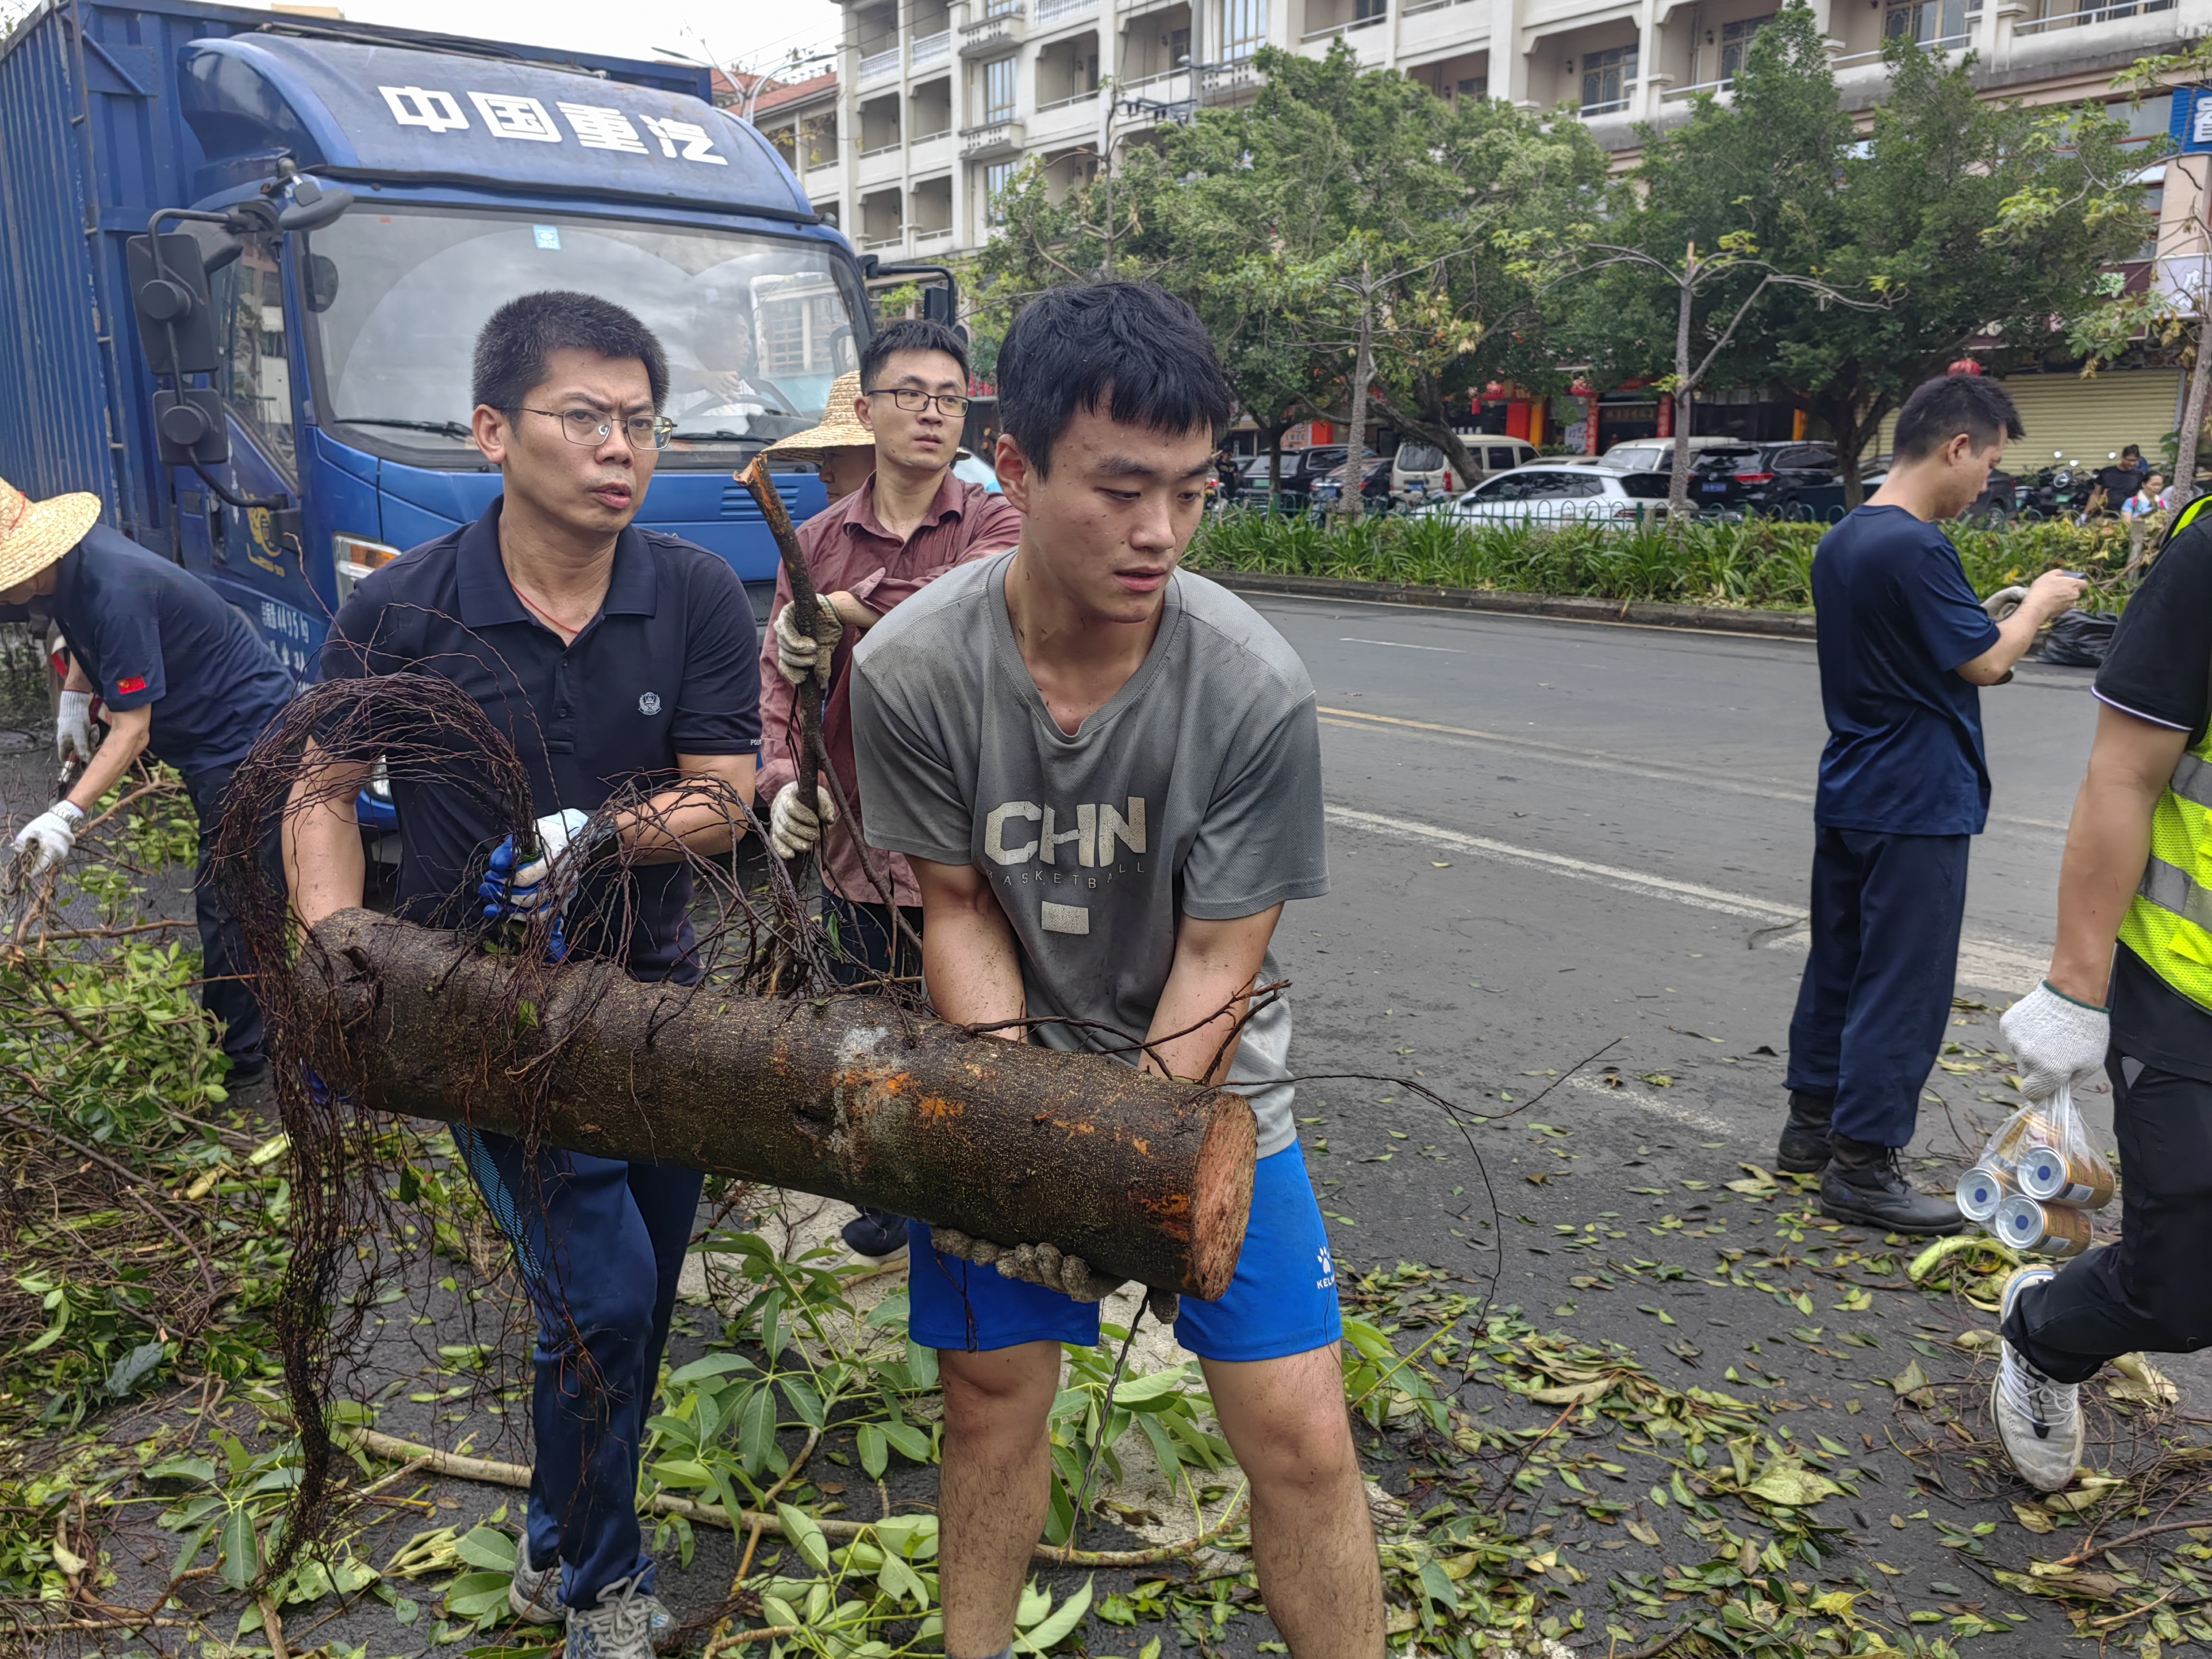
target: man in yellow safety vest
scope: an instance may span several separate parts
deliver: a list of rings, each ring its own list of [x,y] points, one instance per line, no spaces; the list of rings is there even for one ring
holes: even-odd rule
[[[2129,605],[2094,684],[2100,724],[2069,827],[2059,884],[2057,941],[2046,978],[2000,1021],[2031,1101],[2089,1085],[2100,1066],[2110,1080],[2124,1189],[2123,1233],[2118,1247],[2089,1251],[2059,1270],[2036,1265],[2015,1273],[2003,1297],[2002,1356],[1992,1408],[2014,1465],[2032,1486],[2055,1492],[2072,1480],[2084,1444],[2078,1388],[2111,1358],[2136,1351],[2193,1352],[2212,1340],[2212,495],[2189,504]]]

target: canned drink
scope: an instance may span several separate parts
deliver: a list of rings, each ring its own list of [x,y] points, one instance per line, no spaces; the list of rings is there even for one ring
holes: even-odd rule
[[[2071,1206],[2045,1202],[2020,1193],[2003,1200],[1990,1224],[1995,1236],[2018,1251],[2040,1253],[2063,1259],[2081,1254],[2091,1243],[2091,1223],[2087,1212]]]
[[[2014,1176],[2021,1191],[2039,1200],[2094,1209],[2104,1206],[2112,1196],[2113,1184],[2109,1167],[2084,1157],[2069,1158],[2056,1146],[2039,1146],[2024,1149]]]
[[[1957,1206],[1963,1216],[1971,1221],[1984,1222],[1992,1218],[2011,1189],[2002,1171],[1986,1164],[1978,1164],[1962,1175],[1955,1188]]]

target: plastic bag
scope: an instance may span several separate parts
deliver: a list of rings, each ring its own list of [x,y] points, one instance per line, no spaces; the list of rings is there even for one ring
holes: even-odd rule
[[[1955,1194],[1961,1213],[2014,1249],[2067,1258],[2087,1249],[2091,1239],[2088,1212],[2109,1204],[2116,1186],[2110,1163],[2094,1148],[2069,1089],[2063,1087],[2046,1101],[2032,1102],[2014,1113],[1991,1136],[1978,1162],[1958,1182]]]
[[[2063,615],[2052,625],[2044,642],[2039,659],[2045,665],[2096,667],[2103,664],[2118,624],[2117,616],[2075,611]]]

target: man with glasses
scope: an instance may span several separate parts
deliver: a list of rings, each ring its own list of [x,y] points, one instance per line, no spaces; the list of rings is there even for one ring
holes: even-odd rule
[[[966,344],[953,329],[935,321],[907,319],[875,333],[863,350],[853,416],[873,440],[873,471],[866,483],[799,529],[801,549],[823,605],[818,638],[798,632],[787,580],[780,576],[771,630],[762,653],[764,738],[760,789],[771,800],[770,842],[787,859],[822,843],[823,823],[836,815],[826,785],[811,806],[800,799],[796,763],[795,687],[812,672],[824,686],[824,743],[844,797],[861,814],[846,673],[853,644],[892,609],[957,565],[1012,547],[1020,537],[1020,517],[1002,496],[952,475],[968,403]],[[896,949],[900,923],[918,938],[921,901],[907,860],[895,853],[864,851],[858,824],[830,838],[823,852],[823,915],[840,944],[848,983],[920,969],[911,947]],[[843,1230],[847,1246],[872,1262],[895,1260],[907,1250],[905,1218],[866,1209]]]
[[[632,526],[668,427],[659,416],[669,380],[661,345],[630,313],[592,295],[553,292],[520,297],[492,314],[475,348],[473,438],[501,477],[504,493],[477,521],[410,552],[362,580],[335,619],[320,664],[325,679],[423,672],[452,680],[483,708],[524,761],[540,818],[522,850],[461,788],[395,777],[401,860],[394,913],[405,920],[450,927],[477,907],[502,917],[562,895],[568,951],[617,960],[638,980],[696,981],[691,876],[680,851],[724,852],[732,842],[728,796],[750,800],[759,732],[756,628],[744,588],[726,563],[702,548]],[[640,1450],[702,1181],[700,1174],[544,1149],[532,1158],[511,1137],[459,1127],[455,1136],[489,1212],[507,1236],[539,1319],[532,1411],[536,1465],[510,1602],[532,1623],[565,1618],[567,1659],[642,1659],[677,1629],[652,1589],[635,1503]],[[363,853],[349,806],[367,769],[331,768],[304,776],[285,822],[285,851],[296,912],[306,926],[362,902]],[[589,815],[640,775],[669,785],[598,838],[584,835]],[[629,853],[621,879],[587,873],[614,840]]]

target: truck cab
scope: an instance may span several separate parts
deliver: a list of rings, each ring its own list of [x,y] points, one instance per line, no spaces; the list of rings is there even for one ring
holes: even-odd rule
[[[193,42],[178,55],[180,111],[204,153],[189,206],[207,213],[299,197],[303,179],[351,193],[351,207],[307,232],[185,222],[201,248],[218,362],[210,380],[228,431],[227,465],[171,466],[177,556],[246,611],[284,660],[305,677],[334,610],[369,569],[482,514],[501,483],[470,438],[471,349],[478,328],[506,301],[544,289],[575,289],[622,302],[656,332],[670,359],[672,432],[636,522],[690,538],[728,560],[764,611],[778,555],[757,506],[732,477],[762,446],[815,423],[835,375],[854,366],[867,313],[859,270],[842,237],[820,225],[788,173],[755,131],[692,97],[554,67],[331,39],[258,33]],[[818,480],[797,473],[776,480],[794,520],[824,505]]]

